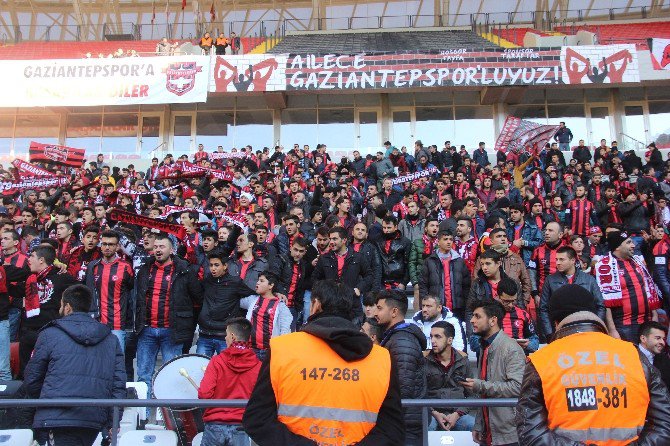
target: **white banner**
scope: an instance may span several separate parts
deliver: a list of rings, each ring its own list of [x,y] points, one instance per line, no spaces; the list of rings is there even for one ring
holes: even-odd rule
[[[658,63],[660,68],[666,70],[670,70],[670,39],[654,38],[653,37],[651,51],[654,58]]]
[[[563,46],[561,52],[562,80],[564,84],[603,84],[640,83],[640,76],[638,66],[637,51],[634,44],[617,44],[619,45]]]
[[[59,106],[78,106],[206,102],[210,68],[210,56],[163,56],[156,57],[92,59],[23,60],[1,61],[0,66],[5,91],[0,97],[0,107]]]
[[[262,54],[245,54],[247,55],[216,56],[213,65],[210,88],[211,92],[235,92],[282,91],[286,90],[286,80],[285,75],[287,55]]]

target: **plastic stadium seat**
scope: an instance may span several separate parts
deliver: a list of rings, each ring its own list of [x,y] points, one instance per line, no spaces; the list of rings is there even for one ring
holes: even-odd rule
[[[138,399],[148,399],[148,387],[146,383],[142,382],[126,382],[126,388],[135,388],[137,392]],[[147,411],[145,407],[136,407],[138,408],[133,408],[137,413],[140,420],[146,420]]]
[[[164,446],[177,446],[178,442],[178,438],[175,432],[166,430],[162,431],[154,431],[136,430],[127,432],[120,438],[119,446],[141,446],[145,445]]]
[[[600,44],[615,44],[632,43],[636,44],[638,49],[648,49],[648,45],[646,39],[650,37],[663,38],[670,38],[670,22],[651,22],[637,23],[615,24],[593,25],[571,26],[557,27],[556,30],[561,32],[573,34],[580,30],[584,30],[596,34]]]
[[[476,446],[477,444],[473,441],[471,432],[467,431],[428,431],[428,446],[440,446],[444,445],[465,446]]]
[[[0,430],[0,446],[31,446],[33,439],[33,434],[32,430],[28,429],[14,429],[10,430]]]
[[[200,445],[202,441],[203,433],[198,433],[193,439],[191,445],[194,446],[200,446]]]

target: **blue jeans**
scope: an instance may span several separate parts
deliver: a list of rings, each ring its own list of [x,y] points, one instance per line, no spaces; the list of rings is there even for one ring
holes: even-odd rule
[[[148,388],[148,396],[152,395],[151,384],[155,369],[158,352],[160,350],[162,356],[163,364],[177,356],[181,355],[182,349],[182,344],[175,344],[171,339],[171,334],[172,330],[169,328],[156,328],[146,327],[138,334],[137,355],[137,368],[138,380],[147,384]]]
[[[566,143],[558,143],[559,150],[564,151],[569,151],[571,150],[570,143],[568,142]]]
[[[126,334],[125,330],[112,330],[112,334],[117,337],[118,341],[119,341],[122,353],[126,354],[125,353],[125,344]]]
[[[249,445],[249,438],[240,425],[233,425],[217,423],[205,423],[204,431],[201,443],[201,446],[236,446]]]
[[[306,323],[308,318],[310,314],[311,304],[311,290],[307,290],[304,292],[303,303],[304,301],[302,313],[303,315],[302,321],[302,324]]]
[[[13,307],[10,307],[8,311],[9,311],[8,316],[10,327],[10,342],[18,342],[18,333],[20,325],[21,313],[21,309]]]
[[[642,247],[644,243],[644,238],[641,236],[631,236],[631,239],[634,241],[635,245],[634,255],[642,255]]]
[[[474,427],[475,417],[469,414],[465,414],[459,418],[455,424],[451,429],[453,431],[472,431]],[[436,430],[442,430],[433,416],[431,418],[428,429],[431,431]]]
[[[12,379],[11,369],[10,368],[10,325],[8,320],[2,320],[0,323],[0,381],[8,381]]]
[[[197,346],[196,353],[207,356],[211,358],[214,354],[218,354],[227,348],[227,345],[224,339],[222,339],[200,335],[197,342]]]

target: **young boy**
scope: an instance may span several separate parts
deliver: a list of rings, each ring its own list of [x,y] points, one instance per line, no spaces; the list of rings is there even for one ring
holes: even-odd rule
[[[502,322],[502,329],[510,338],[515,339],[527,355],[538,350],[539,346],[539,339],[530,315],[527,311],[516,306],[518,295],[518,284],[512,279],[508,277],[504,277],[498,284],[498,299],[502,304],[506,312]]]
[[[256,286],[256,296],[252,296],[242,299],[241,304],[242,308],[248,308],[246,318],[250,321],[252,326],[251,345],[260,360],[264,360],[271,338],[284,334],[290,333],[293,316],[284,301],[279,299],[275,291],[279,279],[273,274],[264,271],[259,276]]]
[[[249,341],[252,329],[251,323],[246,318],[238,317],[227,321],[225,341],[227,348],[213,358],[208,365],[198,391],[198,398],[203,399],[248,399],[256,383],[261,364],[251,347]],[[241,428],[244,408],[207,408],[204,414],[205,428],[202,439],[201,446],[232,446],[249,442],[249,438]]]

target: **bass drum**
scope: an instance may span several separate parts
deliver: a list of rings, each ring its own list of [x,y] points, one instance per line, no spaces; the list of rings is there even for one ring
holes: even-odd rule
[[[189,354],[176,357],[164,364],[154,376],[152,383],[152,398],[157,399],[180,399],[189,400],[198,399],[198,389],[206,368],[210,360],[207,356],[195,354]],[[191,446],[193,440],[199,432],[203,432],[204,428],[203,415],[205,409],[189,407],[166,407],[160,409],[164,419],[166,428],[175,431],[179,439],[180,446]]]

